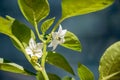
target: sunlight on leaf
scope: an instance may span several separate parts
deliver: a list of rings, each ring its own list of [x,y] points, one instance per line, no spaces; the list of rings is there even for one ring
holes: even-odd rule
[[[78,75],[80,79],[81,80],[94,80],[94,76],[92,72],[85,66],[81,64],[78,64]]]
[[[58,53],[54,52],[48,52],[47,60],[47,64],[48,62],[50,64],[58,67],[74,75],[73,69],[72,68],[64,57]],[[64,65],[61,65],[62,64]]]
[[[41,30],[43,34],[49,29],[54,22],[55,18],[50,18],[52,19],[48,19],[44,22],[43,23],[41,27]]]
[[[112,45],[106,50],[101,58],[100,62],[99,71],[100,75],[99,80],[120,80],[120,41],[118,42],[117,42]]]
[[[14,21],[10,21],[1,17],[0,18],[0,32],[4,34],[11,35],[12,35],[11,27],[13,22]]]
[[[38,23],[49,14],[49,5],[47,0],[18,0],[18,3],[21,11],[26,19],[33,25],[35,25],[35,23]]]
[[[81,44],[78,38],[76,37],[78,36],[74,36],[76,35],[71,32],[69,31],[68,30],[65,36],[65,43],[64,43],[60,45],[69,49],[74,50],[80,52],[81,52],[82,48]]]
[[[36,75],[33,73],[28,71],[21,66],[15,63],[11,63],[10,61],[5,60],[2,58],[0,58],[0,70],[6,71],[14,73],[17,73],[25,75]]]
[[[105,8],[111,5],[112,3],[113,5],[114,0],[75,0],[77,1],[71,0],[62,0],[62,18],[61,19],[63,20],[69,17],[80,15],[81,15],[93,12],[104,9]]]

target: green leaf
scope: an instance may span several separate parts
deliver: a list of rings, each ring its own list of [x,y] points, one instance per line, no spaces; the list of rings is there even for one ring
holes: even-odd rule
[[[1,17],[0,18],[0,33],[2,33],[8,35],[12,40],[14,44],[17,48],[21,50],[21,48],[27,47],[26,46],[29,42],[30,38],[35,38],[33,31],[25,25],[16,20],[15,20],[11,18],[12,19],[8,18],[10,19],[5,19]]]
[[[75,79],[71,77],[66,76],[61,80],[75,80]]]
[[[99,80],[120,80],[120,41],[118,42],[117,42],[113,44],[106,50],[101,58],[100,62],[99,71],[100,75]]]
[[[54,74],[48,73],[49,80],[61,80],[60,77]]]
[[[0,58],[0,70],[6,71],[14,73],[17,73],[25,75],[36,75],[33,73],[28,71],[21,66],[15,63],[13,63],[9,61],[5,60],[2,58]]]
[[[8,35],[12,35],[11,27],[13,22],[14,21],[10,21],[1,17],[0,18],[0,32]]]
[[[35,38],[35,36],[32,30],[25,25],[16,20],[15,20],[12,26],[12,34],[23,44],[26,48],[26,46],[29,42],[30,38]]]
[[[53,23],[55,19],[56,18],[52,18],[47,20],[42,24],[41,29],[42,33],[44,34],[50,27]]]
[[[58,53],[54,52],[48,52],[48,55],[46,60],[48,61],[46,62],[50,64],[58,67],[74,75],[74,73],[72,69],[72,68],[64,57]],[[61,65],[62,64],[64,65]]]
[[[78,64],[78,75],[80,79],[81,80],[94,80],[94,76],[92,72],[85,66],[81,64]]]
[[[75,0],[77,1],[71,0],[62,0],[62,20],[63,20],[69,17],[80,15],[89,13],[104,9],[105,8],[111,5],[114,1],[115,0]]]
[[[67,32],[65,35],[65,43],[61,44],[61,46],[63,46],[69,49],[81,52],[82,49],[81,44],[78,38],[77,39],[77,35],[76,37],[72,32],[68,31]]]
[[[43,19],[49,14],[49,8],[48,1],[46,0],[18,0],[18,3],[21,11],[26,19],[33,25],[36,25],[34,24],[38,23]]]

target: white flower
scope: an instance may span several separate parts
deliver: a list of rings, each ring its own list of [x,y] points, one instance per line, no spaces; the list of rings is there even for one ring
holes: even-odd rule
[[[36,43],[32,37],[29,42],[29,46],[25,49],[27,53],[28,54],[32,57],[34,57],[41,58],[42,54],[42,51],[43,43]]]
[[[61,44],[65,42],[65,41],[64,37],[67,31],[66,29],[62,30],[62,26],[60,24],[59,27],[58,32],[53,32],[52,35],[53,40],[51,42],[48,46],[49,47],[53,47],[53,50],[55,50],[58,44]]]

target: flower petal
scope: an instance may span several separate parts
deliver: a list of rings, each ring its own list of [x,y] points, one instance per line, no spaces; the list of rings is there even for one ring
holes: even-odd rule
[[[58,43],[54,45],[52,50],[55,50],[58,45]]]
[[[38,56],[36,57],[41,58],[42,54],[43,53],[38,53],[40,54],[35,54],[35,56]]]
[[[54,39],[58,36],[58,32],[53,32],[52,35],[53,40]]]
[[[59,35],[62,31],[62,27],[63,26],[59,25],[58,33]]]
[[[53,47],[52,51],[53,49],[54,51],[59,43],[59,41],[55,39],[47,46],[49,47]]]
[[[58,40],[54,40],[52,41],[53,49],[54,51],[59,43],[59,41]]]
[[[32,55],[33,53],[31,49],[29,48],[31,47],[27,47],[25,50],[27,54]]]
[[[36,47],[36,43],[32,37],[29,42],[29,46],[31,49],[35,49]]]
[[[35,51],[34,49],[34,54],[38,54],[43,52],[42,51],[41,49],[36,49]]]
[[[52,47],[53,45],[52,41],[48,46],[48,47]]]
[[[59,44],[61,44],[65,42],[65,39],[63,37],[59,42]]]
[[[36,48],[37,49],[42,49],[43,47],[43,43],[37,43]]]
[[[62,31],[59,35],[59,37],[63,37],[63,39],[67,31],[65,28],[63,31],[62,29]]]

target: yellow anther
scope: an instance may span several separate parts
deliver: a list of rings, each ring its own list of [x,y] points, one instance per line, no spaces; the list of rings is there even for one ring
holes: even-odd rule
[[[36,56],[32,56],[31,58],[32,62],[37,63],[38,61],[38,57]]]

